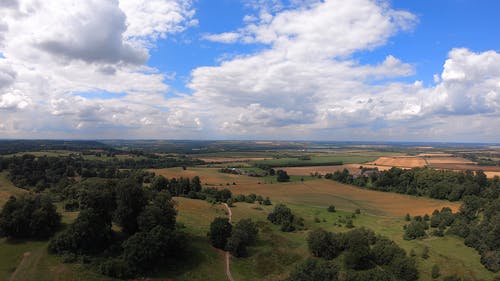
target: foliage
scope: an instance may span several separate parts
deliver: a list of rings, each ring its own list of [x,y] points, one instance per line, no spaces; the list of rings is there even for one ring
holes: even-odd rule
[[[279,182],[286,182],[290,181],[290,178],[286,171],[282,170],[277,170],[276,172],[277,176],[276,180]]]
[[[116,189],[116,209],[114,215],[114,220],[118,225],[122,226],[123,232],[129,234],[133,234],[139,230],[138,221],[138,217],[145,207],[147,203],[147,199],[140,185],[130,180],[126,180],[119,183]]]
[[[275,206],[275,207],[272,213],[269,214],[267,218],[272,223],[276,225],[281,225],[281,231],[286,232],[291,232],[298,228],[303,228],[303,222],[302,218],[296,217],[292,212],[290,208],[283,204],[279,204]]]
[[[309,258],[300,264],[290,273],[289,277],[284,280],[289,281],[333,281],[338,280],[338,267],[334,264],[328,261],[326,261],[319,259]]]
[[[102,251],[108,246],[112,239],[111,222],[90,207],[89,209],[85,209],[80,212],[75,222],[72,224],[64,231],[51,240],[49,244],[49,252],[59,254],[71,253],[80,255],[81,254],[96,254]]]
[[[48,198],[37,195],[26,195],[17,199],[11,196],[4,206],[0,214],[0,236],[3,236],[17,238],[47,238],[53,235],[60,225],[61,217],[57,212],[56,208]]]
[[[226,246],[226,250],[230,252],[233,256],[238,257],[243,257],[247,255],[247,246],[255,244],[257,238],[258,230],[257,225],[250,219],[242,219],[233,227],[231,235],[228,240]]]
[[[214,219],[210,225],[210,230],[208,235],[211,243],[215,248],[221,249],[225,249],[228,239],[231,235],[232,231],[232,226],[229,222],[228,218],[218,217]]]

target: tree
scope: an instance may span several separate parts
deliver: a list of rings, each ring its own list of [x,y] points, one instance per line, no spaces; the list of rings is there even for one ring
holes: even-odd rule
[[[200,192],[202,189],[201,181],[199,177],[198,176],[194,176],[191,183],[192,183],[192,185],[193,191],[198,192]]]
[[[312,255],[316,257],[321,257],[327,259],[332,259],[336,257],[341,253],[345,246],[343,240],[342,234],[337,234],[326,231],[322,229],[317,229],[312,231],[308,234],[307,241],[309,249]]]
[[[17,238],[47,238],[54,234],[60,225],[61,216],[57,213],[56,208],[47,197],[29,195],[25,195],[17,199],[11,196],[4,206],[0,214],[0,236],[3,236]]]
[[[329,211],[327,212],[335,212],[336,210],[334,205],[330,205],[327,210]]]
[[[426,235],[424,222],[414,221],[412,221],[407,225],[405,230],[404,239],[409,240],[415,239]]]
[[[66,253],[81,254],[91,254],[98,253],[108,246],[112,238],[111,223],[99,213],[94,211],[92,208],[88,208],[81,211],[74,223],[69,226],[66,230],[51,240],[49,244],[49,250],[51,253],[62,254]]]
[[[290,178],[286,171],[282,170],[279,170],[276,172],[277,176],[277,181],[280,182],[287,182],[291,179]]]
[[[334,264],[328,261],[317,259],[309,258],[303,262],[296,267],[290,274],[286,281],[334,281],[338,280],[338,267]]]
[[[254,244],[256,240],[258,232],[258,229],[255,223],[253,223],[251,219],[241,219],[232,229],[232,233],[227,242],[226,246],[226,250],[236,257],[241,257],[247,255],[247,246]]]
[[[174,202],[171,197],[168,191],[163,191],[155,195],[153,199],[151,204],[147,205],[137,218],[138,225],[140,231],[149,231],[156,226],[161,226],[167,229],[171,230],[175,227],[177,211],[176,211]]]
[[[270,201],[269,197],[267,197],[263,200],[262,204],[265,205],[272,205],[271,201]]]
[[[440,276],[440,270],[439,266],[435,264],[432,268],[431,273],[432,278],[436,279],[437,278]]]
[[[225,249],[228,238],[231,236],[232,230],[232,226],[229,222],[229,218],[216,217],[212,222],[210,226],[209,238],[213,247],[220,249]]]
[[[168,184],[169,184],[168,180],[164,177],[160,175],[160,176],[155,177],[151,185],[151,189],[159,191],[163,190],[167,190],[168,188]]]
[[[116,189],[116,202],[117,207],[114,214],[114,219],[122,228],[124,233],[131,235],[138,231],[138,224],[137,219],[139,215],[142,211],[147,203],[147,200],[143,191],[140,185],[130,180],[126,180],[119,183]]]

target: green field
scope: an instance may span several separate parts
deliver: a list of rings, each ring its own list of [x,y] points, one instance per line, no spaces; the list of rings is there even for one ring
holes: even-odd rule
[[[335,155],[333,156],[311,156],[309,160],[302,160],[298,158],[284,158],[274,159],[255,161],[252,163],[260,165],[267,165],[272,167],[276,167],[305,166],[333,165],[338,163],[343,164],[359,164],[368,162],[376,160],[379,157],[375,156],[347,155]]]

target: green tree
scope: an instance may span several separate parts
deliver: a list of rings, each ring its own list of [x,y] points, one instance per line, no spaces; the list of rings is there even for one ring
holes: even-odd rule
[[[280,182],[287,182],[291,179],[290,178],[286,171],[282,170],[278,170],[277,172],[276,170],[277,177],[277,181]]]
[[[47,238],[53,235],[60,225],[61,216],[57,213],[56,208],[47,197],[43,197],[39,195],[25,195],[17,199],[14,197],[10,197],[0,213],[0,236],[3,236],[17,238]]]
[[[321,260],[319,259],[309,258],[303,262],[296,267],[290,274],[286,281],[338,281],[338,267],[334,264],[328,261]]]
[[[114,219],[116,223],[122,227],[124,233],[133,234],[138,231],[139,228],[137,218],[147,204],[147,199],[140,185],[130,180],[126,180],[119,183],[116,189],[116,202],[117,207],[114,214]]]
[[[209,238],[213,247],[220,249],[225,249],[228,238],[231,236],[232,230],[232,226],[229,222],[229,218],[216,217],[212,222],[210,226]]]

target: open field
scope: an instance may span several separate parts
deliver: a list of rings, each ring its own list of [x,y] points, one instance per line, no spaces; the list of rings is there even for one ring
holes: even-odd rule
[[[273,158],[268,158],[262,157],[258,158],[258,157],[237,158],[219,157],[202,157],[200,158],[196,158],[208,163],[219,163],[238,162],[258,161],[271,159]]]
[[[258,223],[260,230],[258,244],[249,248],[249,257],[243,258],[232,258],[231,265],[232,275],[239,281],[265,280],[270,281],[282,280],[293,267],[309,255],[306,240],[308,231],[299,231],[291,233],[284,233],[279,231],[278,227],[269,223],[266,218],[274,206],[264,206],[256,204],[237,203],[231,208],[234,222],[244,218],[251,218]],[[430,275],[432,266],[436,263],[440,264],[442,275],[457,274],[469,277],[473,280],[492,280],[494,274],[486,270],[479,262],[479,255],[471,248],[464,245],[462,240],[451,236],[439,238],[435,237],[410,241],[404,240],[402,227],[405,223],[403,216],[390,218],[383,216],[371,215],[362,211],[361,215],[357,215],[354,219],[354,226],[359,227],[364,226],[372,229],[377,233],[391,238],[408,252],[414,250],[417,254],[416,259],[421,275],[420,280],[433,280]],[[340,218],[350,216],[352,212],[341,209],[334,213],[327,212],[325,208],[308,204],[294,203],[283,201],[291,208],[294,213],[303,218],[308,229],[320,227],[329,231],[341,232],[349,230],[342,226],[334,225]],[[211,212],[213,207],[197,203],[189,203],[194,200],[182,198],[179,205],[179,216],[184,211],[183,204],[189,205],[189,217],[202,217]],[[429,259],[419,257],[426,246],[430,248]],[[331,200],[332,204],[339,206],[337,201]],[[319,219],[319,223],[314,222],[315,217]]]
[[[290,175],[309,175],[312,173],[318,173],[324,175],[328,173],[332,173],[339,170],[348,169],[351,174],[357,173],[360,171],[359,167],[363,165],[355,164],[347,164],[343,165],[323,166],[294,167],[279,167],[275,169],[281,169],[286,171]]]
[[[368,164],[378,166],[385,166],[396,167],[407,168],[422,167],[426,165],[427,165],[427,163],[425,159],[420,157],[406,156],[400,156],[396,157],[381,157],[371,162],[365,164]]]
[[[427,162],[431,165],[438,164],[468,164],[472,165],[476,164],[476,163],[470,160],[464,158],[458,157],[433,157],[429,158],[426,158]]]

